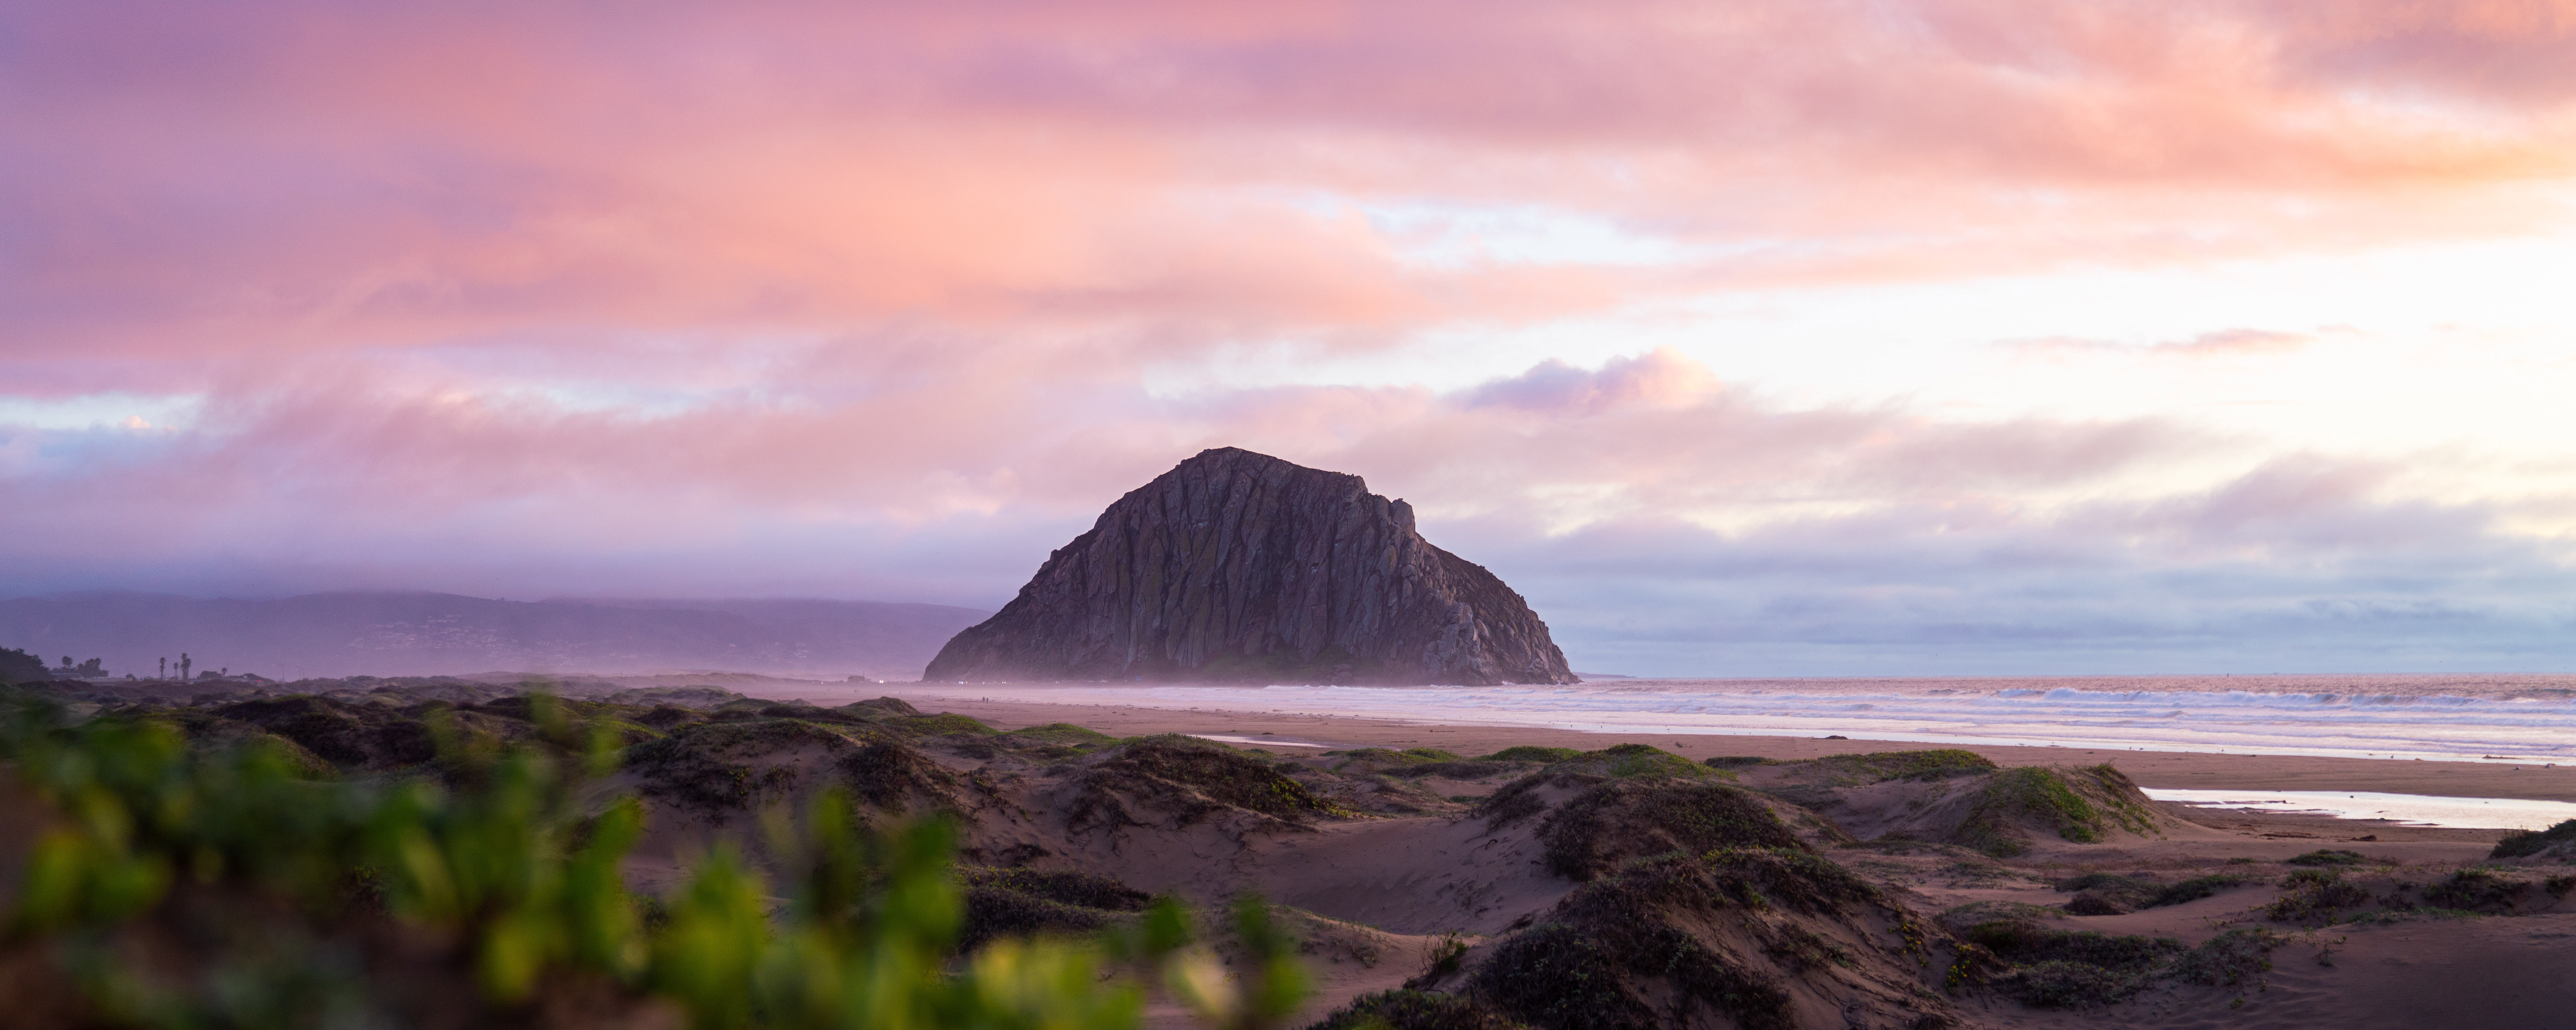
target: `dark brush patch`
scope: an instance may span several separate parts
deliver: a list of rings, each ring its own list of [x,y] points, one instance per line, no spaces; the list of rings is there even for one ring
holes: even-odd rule
[[[213,719],[250,725],[290,741],[314,755],[343,769],[378,771],[409,767],[432,761],[438,750],[424,721],[376,704],[352,704],[313,695],[295,695],[237,702],[216,707],[205,713]]]
[[[2263,878],[2248,874],[2212,874],[2187,879],[2164,887],[2142,903],[2140,908],[2153,908],[2181,904],[2213,896],[2220,891],[2243,884],[2261,882]]]
[[[2208,986],[2235,986],[2256,979],[2271,968],[2268,955],[2282,939],[2260,928],[2231,930],[2193,948],[2173,939],[2050,929],[2023,919],[2001,919],[1969,926],[1962,935],[2013,965],[2011,972],[1995,980],[1997,988],[2031,1006],[2046,1008],[2088,1008],[2118,1003],[2162,982],[2176,980]]]
[[[966,867],[959,870],[960,884],[970,887],[988,887],[1009,890],[1058,903],[1115,912],[1141,911],[1152,901],[1152,895],[1129,886],[1114,877],[1080,872],[1042,872],[1024,868]]]
[[[1172,787],[1216,805],[1244,809],[1291,822],[1314,816],[1346,817],[1352,813],[1319,797],[1302,784],[1282,774],[1266,762],[1219,745],[1193,738],[1165,736],[1131,742],[1089,771],[1085,793],[1114,790],[1148,796],[1170,797]],[[1194,822],[1211,811],[1201,806],[1184,804],[1183,822]]]
[[[2498,912],[2511,910],[2518,898],[2529,891],[2530,884],[2501,876],[2496,871],[2482,868],[2464,868],[2426,887],[2423,898],[2436,907],[2477,912]]]
[[[1311,1030],[1363,1030],[1368,1027],[1389,1030],[1524,1030],[1525,1025],[1478,1001],[1465,997],[1414,990],[1393,990],[1360,996],[1306,1029]]]
[[[1530,763],[1480,760],[1460,760],[1407,765],[1384,770],[1385,775],[1409,779],[1438,777],[1459,780],[1477,780],[1528,769]]]
[[[958,951],[970,952],[995,939],[1040,936],[1072,936],[1094,932],[1119,920],[1119,913],[1068,904],[994,886],[967,886],[963,891],[964,910],[959,932]]]
[[[2264,908],[2266,917],[2276,922],[2304,922],[2312,920],[2331,923],[2340,911],[2368,904],[2372,899],[2370,892],[2360,885],[2343,879],[2339,871],[2330,869],[2301,869],[2284,878],[2284,892]]]
[[[835,764],[844,780],[861,799],[882,810],[905,811],[918,802],[936,808],[953,807],[959,776],[907,744],[889,740],[875,740],[840,757]]]
[[[2135,798],[2142,797],[2132,781],[2107,764],[2083,769],[2062,770],[2039,767],[2018,767],[1991,774],[1979,790],[1971,810],[1953,836],[1954,841],[2000,859],[2024,854],[2029,846],[2022,827],[2032,823],[2074,843],[2101,843],[2114,824],[2141,834],[2153,830],[2152,816]]]
[[[1510,747],[1486,756],[1481,756],[1480,761],[1553,763],[1580,757],[1584,752],[1574,748],[1523,745]]]
[[[1697,854],[1724,847],[1760,847],[1804,851],[1807,846],[1756,797],[1741,789],[1725,785],[1663,781],[1617,780],[1596,785],[1559,805],[1540,826],[1537,832],[1549,870],[1574,881],[1589,880],[1628,859],[1676,851]]]
[[[1935,749],[1931,750],[1834,755],[1792,764],[1792,776],[1831,787],[1853,787],[1898,780],[1927,781],[1997,772],[1999,766],[1974,752],[1958,749]],[[1762,764],[1763,760],[1756,759],[1746,764]]]
[[[2489,857],[2497,859],[2532,855],[2563,845],[2576,845],[2576,818],[2561,822],[2542,831],[2515,831],[2504,836],[2494,847]]]
[[[1558,905],[1548,921],[1505,940],[1469,979],[1468,992],[1508,1014],[1549,1030],[1699,1025],[1702,1008],[1741,1028],[1783,1028],[1796,1026],[1790,998],[1779,976],[1708,946],[1678,924],[1730,908],[1767,909],[1770,898],[1759,889],[1813,869],[1786,861],[1750,877],[1741,866],[1675,855],[1631,864],[1617,874],[1582,886]],[[1802,897],[1801,906],[1851,888],[1838,882],[1782,892]]]
[[[749,721],[714,721],[687,726],[666,736],[627,748],[626,767],[638,774],[643,792],[708,815],[721,823],[727,813],[752,809],[783,796],[799,776],[794,769],[773,763],[757,764],[746,760],[810,745],[839,753],[857,747],[849,737],[824,726],[802,720],[756,719]]]

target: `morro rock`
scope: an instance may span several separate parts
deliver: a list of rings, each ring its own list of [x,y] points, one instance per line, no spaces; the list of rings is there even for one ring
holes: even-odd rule
[[[1410,505],[1370,493],[1359,476],[1318,470],[1235,448],[1206,450],[1110,505],[1090,530],[1050,555],[1031,581],[995,616],[954,636],[925,670],[924,680],[967,681],[1143,680],[1155,681],[1486,685],[1578,682],[1545,626],[1517,593],[1490,572],[1430,544],[1417,531]]]

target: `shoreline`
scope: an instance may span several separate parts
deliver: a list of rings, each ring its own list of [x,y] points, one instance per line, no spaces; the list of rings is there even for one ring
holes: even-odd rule
[[[2576,768],[2489,762],[2134,750],[2105,747],[1925,743],[1854,737],[1847,739],[1719,734],[1612,732],[1218,709],[1178,709],[1129,705],[972,699],[901,683],[790,685],[783,683],[733,687],[751,696],[838,704],[880,696],[901,697],[925,711],[953,711],[1005,729],[1066,722],[1121,736],[1176,733],[1258,737],[1264,734],[1338,749],[1366,747],[1436,747],[1464,755],[1486,754],[1520,744],[1592,750],[1624,742],[1646,743],[1695,760],[1723,755],[1802,760],[1834,754],[1950,747],[1974,752],[2003,765],[2089,765],[2110,762],[2142,787],[2186,789],[2348,791],[2432,796],[2576,802]],[[1309,750],[1281,746],[1281,754]],[[2357,826],[2366,820],[2339,820]]]
[[[1724,735],[1821,738],[1836,735],[1938,747],[2020,746],[2442,761],[2492,761],[2507,765],[2576,764],[2576,698],[2510,700],[2473,690],[2413,694],[2175,690],[2106,690],[2101,680],[2072,679],[2004,689],[1894,689],[1923,681],[1791,685],[1786,691],[1733,681],[1652,681],[1601,688],[1519,685],[1481,687],[1304,685],[920,683],[912,690],[954,699],[1340,715],[1400,722],[1566,729],[1609,735]]]

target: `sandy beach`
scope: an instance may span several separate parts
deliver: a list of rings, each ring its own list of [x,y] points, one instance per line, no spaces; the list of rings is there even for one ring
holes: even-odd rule
[[[1268,747],[1285,755],[1303,750],[1292,744],[1313,744],[1335,749],[1366,747],[1435,747],[1465,755],[1486,754],[1516,745],[1558,746],[1589,750],[1627,742],[1645,743],[1697,760],[1726,755],[1798,760],[1845,753],[1914,750],[1934,745],[1903,741],[1727,735],[1628,735],[1482,725],[1447,726],[1395,721],[1229,710],[1179,710],[1138,706],[982,701],[907,691],[905,683],[809,686],[773,681],[729,686],[749,694],[835,704],[877,696],[905,697],[927,711],[950,711],[1005,728],[1068,722],[1123,736],[1176,733],[1276,739]],[[2576,767],[2249,754],[1959,744],[2001,765],[2112,763],[2143,787],[2375,792],[2576,802]]]

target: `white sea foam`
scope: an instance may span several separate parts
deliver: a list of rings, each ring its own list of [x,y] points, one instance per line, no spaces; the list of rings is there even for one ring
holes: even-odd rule
[[[907,685],[906,694],[1166,708],[1344,715],[1432,723],[1550,727],[1637,735],[1704,734],[1827,736],[1937,743],[2021,744],[2123,749],[2576,763],[2576,675],[2125,677],[2020,679],[1627,680],[1566,686],[1449,687],[936,684]]]
[[[2328,815],[2351,819],[2379,819],[2417,825],[2459,828],[2541,830],[2576,817],[2576,803],[2521,799],[2450,797],[2366,792],[2210,790],[2143,788],[2149,798],[2209,807]]]
[[[1328,748],[1332,745],[1230,735],[1202,734],[1187,734],[1196,738],[1226,743],[1275,747],[1318,748]]]

